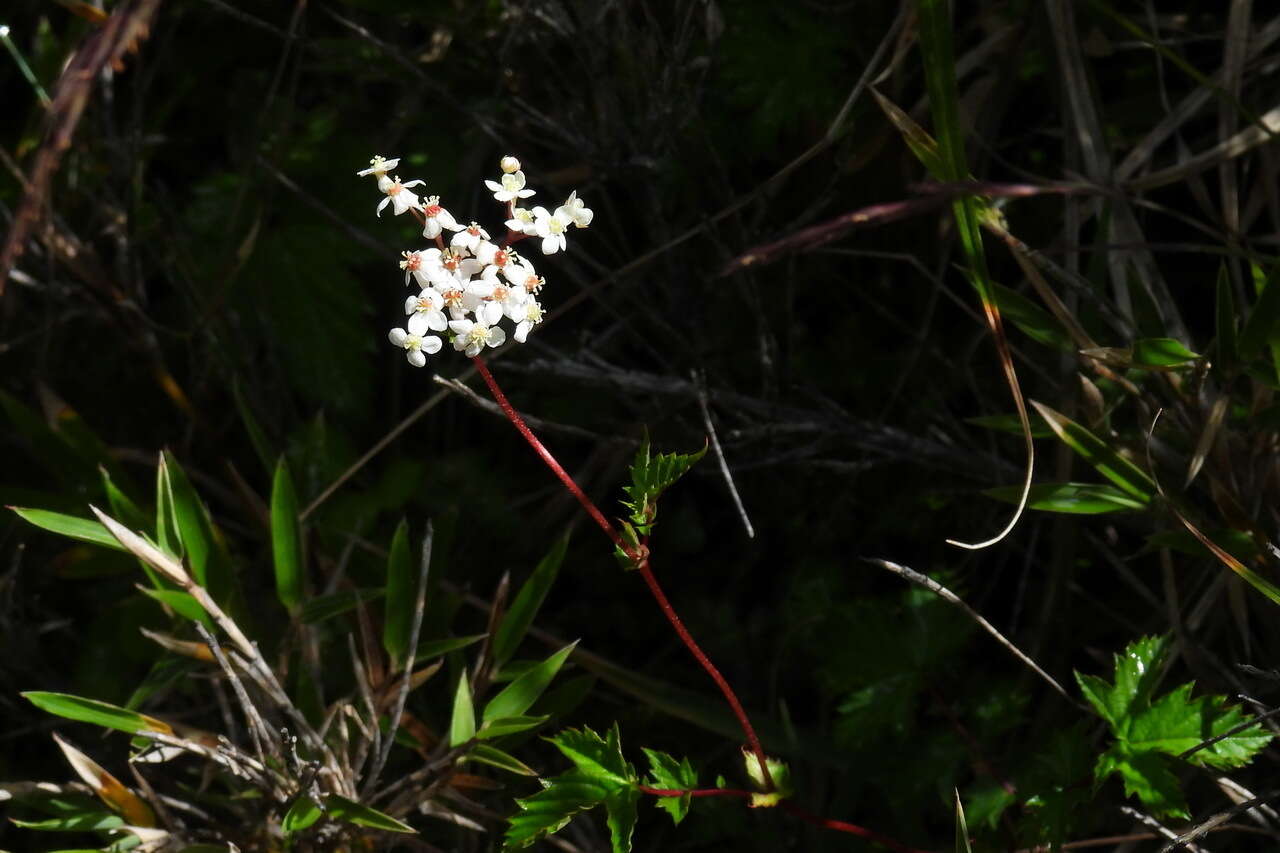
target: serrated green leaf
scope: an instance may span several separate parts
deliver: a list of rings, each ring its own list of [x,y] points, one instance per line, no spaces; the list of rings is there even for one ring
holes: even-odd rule
[[[1161,697],[1134,717],[1126,739],[1130,749],[1135,751],[1154,750],[1178,757],[1206,741],[1223,734],[1244,723],[1246,719],[1238,706],[1226,707],[1223,696],[1190,697],[1193,684],[1186,683]],[[1242,767],[1272,740],[1272,734],[1258,725],[1232,734],[1187,756],[1190,763],[1222,770]]]
[[[16,514],[30,523],[45,530],[70,538],[122,551],[127,550],[107,530],[99,521],[40,509],[17,507],[8,507]]]
[[[561,830],[577,814],[601,804],[616,790],[598,778],[571,772],[542,782],[544,790],[530,797],[515,800],[520,811],[510,817],[504,841],[507,848],[527,847],[538,839]]]
[[[1134,367],[1166,368],[1186,365],[1202,357],[1190,350],[1177,339],[1169,338],[1144,338],[1134,342],[1131,351],[1131,359]]]
[[[287,834],[304,830],[317,822],[324,814],[323,810],[309,797],[300,795],[295,800],[281,822],[281,828]]]
[[[478,761],[520,775],[533,777],[538,773],[513,756],[488,744],[477,743],[462,760],[467,761]]]
[[[650,763],[648,786],[659,789],[689,791],[697,787],[697,775],[687,757],[678,762],[675,758],[667,753],[646,748],[642,748]],[[691,795],[685,794],[681,796],[661,797],[657,799],[656,805],[669,813],[675,824],[679,824],[687,814],[691,803]]]
[[[516,651],[554,582],[566,552],[568,540],[565,536],[556,542],[549,553],[541,560],[529,578],[522,587],[501,622],[494,638],[492,652],[495,663],[500,666],[508,661]]]
[[[622,756],[618,726],[616,722],[603,739],[594,730],[584,726],[583,730],[565,729],[548,739],[575,764],[579,773],[604,780],[611,785],[631,785],[637,781],[635,770]]]
[[[405,661],[414,610],[416,602],[413,589],[413,575],[409,543],[409,532],[407,520],[402,519],[395,532],[389,551],[385,589],[383,645],[394,667],[398,670]]]
[[[1053,483],[1033,485],[1028,496],[1027,508],[1035,510],[1071,514],[1100,514],[1145,509],[1148,505],[1116,487],[1104,484],[1076,483]],[[1020,486],[990,488],[982,492],[986,495],[1015,504],[1021,499],[1022,490]]]
[[[1113,773],[1121,777],[1127,795],[1137,797],[1156,818],[1170,817],[1187,818],[1189,814],[1175,776],[1168,767],[1164,758],[1155,752],[1145,752],[1132,755],[1125,755],[1112,750],[1101,755],[1094,772],[1099,782]]]
[[[304,624],[312,625],[320,623],[354,609],[361,604],[380,598],[384,593],[383,588],[365,588],[367,589],[345,590],[309,599],[302,605],[299,615],[300,621]]]
[[[326,812],[330,818],[361,826],[389,831],[413,834],[417,832],[412,827],[396,819],[377,810],[336,794],[330,794],[325,797]]]
[[[1114,681],[1111,685],[1096,676],[1075,674],[1085,696],[1103,718],[1109,722],[1114,732],[1121,734],[1126,733],[1134,714],[1147,706],[1160,674],[1159,670],[1168,646],[1164,637],[1149,636],[1130,643],[1121,654],[1113,656],[1114,670]]]
[[[630,853],[632,846],[632,838],[637,818],[636,804],[640,796],[640,792],[631,786],[614,791],[606,798],[607,822],[610,832],[612,853]]]
[[[294,484],[284,457],[280,457],[274,473],[270,509],[273,563],[278,599],[290,613],[296,612],[302,602],[304,582],[298,516],[298,502]]]
[[[65,718],[131,733],[143,731],[154,731],[170,734],[174,732],[168,724],[158,719],[104,702],[62,693],[30,691],[19,694],[44,711]]]
[[[449,741],[451,747],[456,747],[466,743],[474,737],[476,732],[476,721],[469,679],[465,670],[461,675],[456,689],[451,719]]]
[[[1133,463],[1123,457],[1087,429],[1059,413],[1035,401],[1030,402],[1061,440],[1093,466],[1096,470],[1130,496],[1148,504],[1156,494],[1155,484],[1148,475]]]
[[[527,711],[545,690],[577,644],[577,640],[553,654],[548,658],[523,674],[490,700],[483,711],[483,718],[485,722],[504,717],[520,716]]]
[[[662,493],[674,483],[706,454],[707,445],[693,454],[651,454],[647,436],[637,452],[630,469],[631,485],[622,488],[630,499],[622,502],[630,511],[630,521],[641,535],[649,535],[657,515],[657,502]]]
[[[512,716],[492,719],[484,722],[474,736],[478,739],[491,739],[530,730],[544,724],[549,717],[545,716]]]

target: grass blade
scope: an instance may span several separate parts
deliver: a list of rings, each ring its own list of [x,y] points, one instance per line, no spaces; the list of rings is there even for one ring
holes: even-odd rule
[[[492,653],[496,666],[504,665],[512,656],[519,646],[555,580],[567,548],[567,537],[559,540],[539,563],[530,577],[521,588],[514,602],[504,617],[495,636],[492,648]]]
[[[273,483],[270,514],[274,571],[278,598],[291,614],[296,613],[301,604],[303,596],[303,564],[300,543],[298,519],[298,501],[292,478],[285,460],[282,456],[276,467]]]
[[[1086,428],[1042,404],[1032,400],[1032,405],[1054,431],[1058,438],[1087,461],[1100,473],[1127,494],[1144,503],[1149,503],[1156,495],[1156,486],[1153,480],[1140,468],[1119,454]]]
[[[383,645],[391,661],[393,668],[399,668],[405,661],[415,604],[413,585],[414,581],[410,555],[408,521],[402,519],[395,532],[389,552],[385,590]]]

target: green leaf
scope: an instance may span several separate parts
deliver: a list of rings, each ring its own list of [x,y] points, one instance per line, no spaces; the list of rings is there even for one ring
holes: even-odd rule
[[[409,530],[407,520],[402,519],[394,534],[389,553],[385,588],[383,645],[394,667],[398,669],[405,663],[415,605],[412,562],[409,545]]]
[[[102,484],[114,517],[130,528],[135,530],[142,529],[148,526],[148,520],[145,515],[135,502],[114,482],[108,470],[102,466],[100,473]]]
[[[1155,750],[1177,757],[1216,737],[1223,736],[1246,723],[1247,719],[1238,706],[1225,707],[1225,696],[1191,697],[1192,683],[1187,683],[1166,694],[1135,716],[1125,740],[1133,750]],[[1238,768],[1247,764],[1269,743],[1273,735],[1259,725],[1244,728],[1192,753],[1185,759],[1193,764],[1222,770]]]
[[[1092,465],[1096,470],[1130,496],[1148,504],[1156,494],[1154,481],[1136,465],[1123,457],[1087,429],[1048,407],[1035,401],[1031,401],[1033,406],[1061,440]]]
[[[969,822],[976,826],[985,826],[989,829],[995,829],[1002,815],[1008,807],[1017,801],[1018,797],[999,785],[987,783],[970,792],[967,798],[966,816]]]
[[[675,482],[706,454],[707,446],[692,454],[665,454],[651,455],[647,436],[636,453],[630,471],[632,484],[622,489],[631,500],[621,501],[630,512],[630,520],[641,535],[649,535],[657,515],[657,501],[661,494]]]
[[[122,551],[126,550],[107,530],[100,522],[93,520],[40,509],[17,507],[8,508],[33,525],[57,534],[82,541]]]
[[[325,797],[326,812],[330,818],[361,826],[389,831],[405,833],[417,833],[412,827],[382,812],[335,794],[330,794]]]
[[[518,716],[527,711],[545,690],[577,644],[577,640],[553,654],[548,658],[523,674],[490,700],[483,711],[483,718],[486,722],[500,718]]]
[[[603,803],[616,789],[595,778],[583,774],[570,772],[542,782],[544,790],[530,797],[515,800],[520,811],[510,817],[504,841],[507,848],[527,847],[538,839],[561,830],[577,814]]]
[[[696,788],[698,783],[696,773],[687,757],[678,763],[674,757],[664,752],[642,748],[650,763],[650,774],[646,784],[650,787],[667,790],[677,790],[688,791]],[[669,813],[677,826],[687,814],[691,804],[691,795],[687,794],[680,796],[659,797],[656,805]]]
[[[162,452],[157,468],[156,497],[156,528],[157,544],[160,549],[174,556],[180,557],[183,553],[182,546],[175,515],[173,491],[166,456]]]
[[[490,739],[530,730],[544,724],[549,717],[545,716],[523,716],[503,717],[485,721],[475,735],[476,739]]]
[[[324,812],[310,797],[299,794],[282,820],[281,827],[285,833],[289,834],[303,830],[313,825],[323,816]]]
[[[1160,674],[1160,669],[1168,649],[1168,644],[1164,637],[1148,636],[1130,643],[1121,655],[1113,655],[1114,684],[1109,684],[1095,676],[1075,674],[1085,696],[1103,718],[1111,724],[1113,731],[1125,732],[1134,713],[1148,703]]]
[[[521,588],[510,608],[502,619],[493,641],[492,652],[494,661],[499,667],[510,659],[519,646],[555,580],[566,552],[568,541],[567,536],[556,542],[549,553],[541,560],[529,578]]]
[[[1185,365],[1202,357],[1190,350],[1177,339],[1169,338],[1144,338],[1134,342],[1131,351],[1132,365],[1136,367],[1166,368]]]
[[[139,586],[142,592],[153,599],[169,607],[179,615],[186,619],[199,622],[212,630],[213,625],[212,620],[204,609],[193,596],[185,592],[174,590],[160,590]]]
[[[434,658],[440,657],[452,651],[467,647],[484,639],[488,635],[482,634],[457,637],[448,637],[424,641],[420,643],[415,653],[415,663]]]
[[[173,729],[163,721],[101,701],[83,698],[68,694],[38,691],[30,691],[19,694],[44,711],[62,717],[126,732],[155,731],[172,735]]]
[[[954,793],[955,807],[955,853],[972,853],[967,822],[963,806],[957,789]]]
[[[606,798],[605,805],[607,812],[607,824],[610,830],[612,853],[630,853],[632,846],[632,838],[637,818],[636,804],[641,793],[633,787],[626,787],[615,791]]]
[[[297,497],[292,478],[285,460],[282,456],[276,467],[273,482],[270,511],[273,561],[277,593],[280,601],[290,613],[296,612],[302,602],[304,585],[303,566],[299,530]]]
[[[996,414],[998,415],[977,416],[964,419],[966,423],[981,427],[1020,436],[1024,435],[1020,419],[1017,414]],[[1054,436],[1054,432],[1046,425],[1033,421],[1031,435],[1035,438],[1049,438]]]
[[[1050,313],[1026,297],[1011,289],[992,282],[991,287],[992,298],[1004,316],[1035,341],[1065,351],[1075,351],[1075,345]]]
[[[1145,807],[1157,818],[1169,817],[1186,818],[1190,816],[1176,778],[1165,761],[1158,753],[1150,752],[1127,755],[1113,749],[1101,755],[1095,769],[1095,777],[1100,781],[1113,773],[1121,777],[1127,795],[1138,797]]]
[[[451,747],[457,747],[470,741],[476,735],[476,724],[475,715],[469,680],[465,671],[461,675],[455,694],[450,726],[449,742]]]
[[[305,602],[300,609],[299,617],[302,623],[311,625],[320,623],[354,609],[360,604],[378,599],[384,594],[383,588],[364,588],[366,589],[345,590],[312,598]]]
[[[462,760],[467,761],[477,761],[520,775],[533,777],[538,773],[513,756],[488,744],[477,743]]]
[[[1280,334],[1276,326],[1280,318],[1280,287],[1275,286],[1280,275],[1280,264],[1276,264],[1264,280],[1255,282],[1258,298],[1246,322],[1238,340],[1238,347],[1241,358],[1249,359],[1259,354],[1266,344],[1276,341]]]
[[[1101,484],[1076,483],[1035,484],[1029,494],[1027,508],[1037,510],[1073,514],[1099,514],[1142,509],[1146,508],[1147,504],[1112,486]],[[1020,500],[1022,490],[1020,486],[988,488],[983,494],[1015,504]]]
[[[587,726],[581,730],[565,729],[548,740],[574,763],[580,773],[603,780],[613,786],[630,786],[638,780],[633,767],[625,761],[621,751],[619,730],[616,721],[605,739]]]
[[[162,455],[163,466],[167,471],[172,503],[173,518],[192,577],[199,584],[207,589],[215,601],[224,605],[231,600],[233,581],[230,559],[214,527],[209,511],[194,489],[182,468],[167,450]]]

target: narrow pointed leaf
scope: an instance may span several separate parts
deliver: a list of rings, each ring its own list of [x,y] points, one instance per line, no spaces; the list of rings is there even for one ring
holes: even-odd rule
[[[537,775],[536,771],[513,756],[488,744],[477,743],[467,755],[464,760],[481,762],[515,774],[532,777]]]
[[[106,805],[121,816],[127,824],[142,827],[155,827],[156,815],[150,806],[111,774],[82,752],[55,734],[54,739],[70,765],[80,777]]]
[[[324,812],[311,798],[300,794],[295,800],[281,822],[281,827],[286,834],[297,832],[305,829],[313,825],[323,816]]]
[[[274,474],[270,509],[273,561],[277,594],[281,603],[292,613],[297,611],[303,599],[303,566],[300,542],[298,518],[298,501],[292,478],[285,460],[282,456]]]
[[[1087,461],[1101,474],[1129,495],[1148,504],[1156,494],[1155,484],[1150,477],[1133,463],[1121,456],[1086,428],[1042,404],[1032,401],[1032,405],[1060,439]]]
[[[450,726],[450,734],[449,739],[451,747],[457,747],[470,741],[476,735],[476,724],[475,715],[469,680],[465,671],[461,675],[456,689]]]
[[[1034,510],[1073,514],[1100,514],[1145,509],[1148,505],[1116,487],[1103,484],[1077,483],[1056,483],[1052,484],[1038,484],[1032,487],[1027,500],[1027,507]],[[985,490],[983,494],[1013,503],[1021,498],[1021,487],[1011,486]]]
[[[516,679],[488,702],[482,715],[486,722],[503,717],[521,716],[538,698],[545,690],[577,644],[576,640],[554,654]]]
[[[546,722],[549,717],[545,716],[514,716],[493,719],[485,722],[475,734],[475,738],[483,740],[495,738],[526,731],[536,728]]]
[[[1202,357],[1190,350],[1175,338],[1144,338],[1134,342],[1132,349],[1132,363],[1134,367],[1166,368],[1178,366],[1185,366]]]
[[[396,819],[377,810],[336,794],[330,794],[324,799],[328,815],[333,819],[371,828],[404,833],[417,833],[412,827]]]
[[[1276,264],[1265,278],[1257,283],[1258,299],[1250,313],[1238,340],[1239,353],[1242,358],[1249,359],[1259,354],[1265,345],[1276,340],[1280,333],[1280,264]]]
[[[54,533],[81,541],[122,551],[126,550],[102,524],[93,520],[40,509],[17,507],[9,507],[19,516],[33,525]]]
[[[539,563],[529,578],[522,587],[503,619],[493,641],[492,652],[495,663],[499,666],[506,663],[516,651],[555,580],[567,548],[567,537],[559,540]]]
[[[44,711],[61,717],[130,733],[150,731],[172,734],[174,729],[161,720],[108,703],[62,693],[29,691],[19,694]]]
[[[415,663],[430,659],[439,657],[448,653],[471,645],[484,639],[488,635],[482,634],[457,637],[448,637],[424,641],[420,643],[415,653]]]
[[[405,661],[415,604],[413,585],[414,576],[409,544],[409,530],[407,520],[402,520],[395,531],[389,552],[385,590],[383,645],[395,669],[401,667]]]

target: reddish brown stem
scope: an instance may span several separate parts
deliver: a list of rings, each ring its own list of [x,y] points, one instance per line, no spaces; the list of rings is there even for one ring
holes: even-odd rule
[[[736,797],[748,799],[752,796],[752,792],[746,790],[717,788],[709,789],[693,789],[689,790],[653,788],[641,785],[636,788],[646,794],[662,797],[688,795],[692,797],[713,797],[717,796]]]
[[[616,546],[632,557],[633,561],[662,611],[692,655],[718,686],[740,724],[752,752],[758,760],[767,790],[774,791],[774,785],[762,746],[744,709],[731,687],[688,631],[665,595],[651,569],[647,555],[643,556],[627,546],[619,533],[534,434],[511,404],[481,358],[473,357],[473,362],[500,407],[519,432]]]
[[[906,846],[895,840],[869,829],[855,824],[817,816],[794,804],[788,802],[784,802],[779,805],[786,812],[810,824],[827,829],[848,833],[872,841],[899,853],[931,853],[929,852]]]

